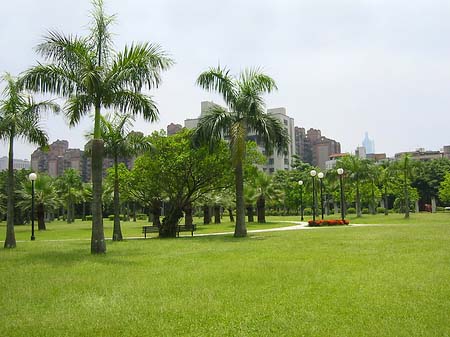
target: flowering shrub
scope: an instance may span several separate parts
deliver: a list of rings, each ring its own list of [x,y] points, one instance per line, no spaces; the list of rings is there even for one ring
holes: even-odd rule
[[[350,224],[348,220],[317,220],[315,221],[311,220],[307,222],[310,227],[329,226],[346,225]]]

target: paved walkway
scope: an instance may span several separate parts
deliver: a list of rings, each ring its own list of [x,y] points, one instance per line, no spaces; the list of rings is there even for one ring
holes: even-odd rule
[[[278,222],[285,223],[296,224],[292,226],[252,230],[248,230],[247,233],[251,234],[251,233],[274,232],[281,231],[304,230],[313,230],[330,228],[334,228],[336,226],[312,227],[308,227],[308,222],[282,221]],[[194,237],[213,236],[226,235],[230,235],[234,234],[234,231],[227,232],[211,233],[195,234],[194,232]],[[36,240],[42,242],[51,242],[90,241],[90,237],[85,239],[78,239],[40,240]],[[384,224],[352,224],[345,227],[356,227],[379,226],[384,226]],[[124,240],[144,240],[144,237],[138,236],[140,237],[124,237]],[[190,233],[182,235],[180,233],[180,237],[191,237]],[[32,242],[29,240],[18,240],[17,242],[23,243],[24,242]],[[105,240],[110,241],[112,238],[105,238]],[[156,237],[149,237],[146,239],[151,239]]]

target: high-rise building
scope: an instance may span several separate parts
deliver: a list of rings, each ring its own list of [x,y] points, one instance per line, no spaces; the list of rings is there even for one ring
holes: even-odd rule
[[[13,159],[13,169],[16,170],[26,169],[30,169],[30,161],[25,159],[24,160],[20,159]],[[7,170],[8,168],[8,157],[4,156],[0,158],[0,171]]]
[[[170,136],[175,134],[181,130],[182,128],[183,127],[179,124],[176,124],[172,123],[167,126],[167,135]]]
[[[321,168],[321,169],[325,170],[327,166],[326,163],[332,155],[339,154],[341,151],[340,143],[332,139],[322,136],[321,131],[322,130],[310,128],[305,134],[305,129],[300,127],[295,127],[295,153],[302,161]]]
[[[371,154],[375,153],[375,147],[374,140],[370,139],[369,140],[368,133],[369,132],[365,132],[365,136],[362,142],[362,145],[365,149],[365,153],[367,154]]]

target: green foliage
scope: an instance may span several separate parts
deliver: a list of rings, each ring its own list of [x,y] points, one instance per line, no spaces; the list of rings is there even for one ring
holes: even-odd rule
[[[376,211],[377,211],[378,214],[383,214],[385,212],[385,208],[383,207],[377,207]]]
[[[356,214],[356,209],[352,207],[348,207],[350,208],[347,208],[346,213],[349,214]]]
[[[306,207],[308,208],[304,208],[303,210],[303,214],[306,216],[312,215],[312,208]]]
[[[367,208],[363,208],[362,210],[362,214],[369,214],[369,209]]]
[[[440,184],[439,193],[439,197],[441,201],[447,204],[450,204],[450,172],[448,172],[447,174],[446,172],[444,179]]]

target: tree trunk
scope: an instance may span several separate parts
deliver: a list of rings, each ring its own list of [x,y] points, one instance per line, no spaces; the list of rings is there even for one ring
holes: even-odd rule
[[[38,203],[37,208],[38,231],[44,230],[46,230],[45,219],[45,215],[44,204],[42,203]]]
[[[221,222],[221,216],[220,212],[221,210],[221,206],[219,205],[215,205],[214,208],[214,223],[216,224],[220,224]]]
[[[254,212],[253,212],[254,210],[253,205],[247,205],[246,209],[247,209],[248,222],[251,223],[255,222],[254,221]]]
[[[405,219],[409,219],[410,215],[409,204],[409,193],[407,183],[407,173],[405,168],[404,190],[405,204]]]
[[[335,215],[339,213],[339,210],[337,202],[333,199],[334,215],[335,213]]]
[[[420,201],[416,200],[415,205],[415,213],[419,213],[420,209],[419,211],[419,202]]]
[[[188,227],[192,227],[193,223],[193,219],[192,204],[189,200],[184,207],[185,217],[185,226]]]
[[[247,230],[245,220],[245,213],[244,190],[244,182],[243,169],[242,158],[237,164],[235,168],[235,174],[236,196],[236,222],[234,236],[237,237],[243,237],[247,236]]]
[[[385,186],[385,192],[384,199],[385,197],[384,206],[384,215],[387,216],[389,211],[388,210],[388,200],[387,189]]]
[[[204,205],[203,208],[203,223],[206,224],[210,224],[211,220],[210,207],[208,205]]]
[[[106,244],[104,236],[104,231],[102,213],[102,181],[103,159],[103,140],[99,139],[93,139],[92,142],[92,193],[92,224],[91,247],[91,254],[97,254],[106,253]]]
[[[228,208],[229,215],[230,221],[230,222],[234,222],[233,210],[232,208]]]
[[[179,219],[183,216],[183,213],[180,208],[171,204],[168,208],[168,211],[162,222],[162,224],[159,231],[159,236],[162,238],[175,238],[176,236],[177,229],[176,228],[178,224]]]
[[[133,218],[133,222],[136,222],[137,221],[136,214],[136,203],[137,202],[133,201],[133,216],[132,214]]]
[[[371,214],[374,215],[376,214],[376,210],[375,195],[374,187],[374,183],[372,180],[371,191]]]
[[[265,196],[261,194],[258,198],[257,201],[256,206],[257,204],[257,219],[258,223],[266,223],[265,214]]]
[[[151,212],[153,216],[152,219],[152,225],[156,227],[161,227],[160,217],[161,215],[161,201],[158,199],[157,199],[153,201],[151,207]]]
[[[357,217],[361,217],[362,215],[361,213],[360,198],[359,181],[357,181],[356,184],[356,207]]]
[[[437,197],[433,196],[431,198],[431,211],[432,213],[436,213],[436,198]]]
[[[86,221],[86,203],[84,200],[82,203],[82,221]]]
[[[116,155],[114,158],[114,193],[113,197],[114,209],[114,218],[113,233],[112,240],[115,241],[121,241],[123,240],[122,231],[121,233],[120,212],[119,186],[118,167],[118,159]]]
[[[16,242],[14,228],[14,182],[13,159],[13,143],[14,137],[10,135],[9,144],[8,172],[7,201],[7,217],[6,236],[4,246],[4,248],[16,248]],[[12,134],[14,134],[14,130],[12,130]]]

